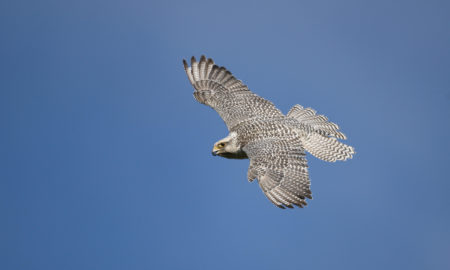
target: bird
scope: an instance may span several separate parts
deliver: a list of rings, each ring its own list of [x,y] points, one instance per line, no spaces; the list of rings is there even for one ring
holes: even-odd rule
[[[260,187],[267,198],[276,206],[283,209],[297,207],[302,208],[307,205],[306,199],[312,199],[309,174],[305,151],[322,160],[330,162],[343,161],[352,158],[355,153],[354,148],[339,141],[338,139],[345,140],[346,136],[340,131],[338,125],[329,121],[327,117],[317,114],[314,109],[296,105],[285,115],[271,102],[250,91],[242,81],[237,79],[224,67],[216,65],[213,60],[202,55],[199,61],[192,55],[190,66],[184,58],[183,65],[189,81],[194,89],[193,95],[198,102],[212,108],[218,113],[225,123],[229,132],[228,136],[216,142],[212,150],[212,155],[232,159],[250,159],[247,178],[250,183],[257,178]]]

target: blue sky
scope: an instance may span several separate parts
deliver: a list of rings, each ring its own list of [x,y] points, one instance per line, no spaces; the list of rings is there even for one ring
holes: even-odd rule
[[[450,117],[450,4],[445,1],[135,1],[17,1],[0,2],[0,154],[0,269],[417,269],[450,269],[450,183],[448,174]],[[346,163],[326,163],[308,155],[314,198],[306,209],[280,210],[269,203],[255,183],[247,183],[246,176],[248,161],[228,160],[210,155],[213,143],[228,134],[225,125],[213,110],[196,102],[182,66],[181,59],[205,54],[230,70],[256,93],[272,101],[285,113],[295,104],[311,107],[340,125],[358,154]]]

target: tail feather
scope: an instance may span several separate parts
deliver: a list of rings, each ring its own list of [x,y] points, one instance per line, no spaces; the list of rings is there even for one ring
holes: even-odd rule
[[[327,136],[331,136],[335,137],[339,139],[346,139],[346,137],[343,133],[339,131],[339,127],[337,124],[330,122],[326,116],[322,115],[316,115],[316,111],[311,108],[304,108],[300,105],[296,105],[288,112],[287,117],[295,118],[302,123],[307,125],[314,129],[314,131],[322,135]]]
[[[306,150],[316,157],[325,161],[334,162],[341,159],[343,161],[352,157],[355,152],[353,147],[347,145],[338,141],[337,139],[346,139],[346,137],[339,129],[338,125],[329,121],[328,118],[322,115],[316,115],[316,111],[311,108],[304,108],[299,105],[295,105],[286,116],[298,120],[305,128],[305,126],[310,130],[309,134],[301,139]]]
[[[311,133],[303,140],[303,144],[306,150],[316,157],[325,161],[334,162],[339,160],[344,161],[352,157],[355,152],[353,147],[347,145],[338,141],[335,137],[326,137],[316,133]]]

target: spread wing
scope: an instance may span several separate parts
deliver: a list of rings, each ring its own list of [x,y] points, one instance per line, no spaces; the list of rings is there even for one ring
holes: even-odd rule
[[[195,57],[191,57],[191,66],[189,67],[187,61],[183,60],[185,70],[190,81],[195,89],[194,96],[200,103],[208,105],[217,111],[226,124],[229,130],[240,123],[252,119],[256,119],[260,118],[267,119],[283,117],[283,114],[275,107],[273,103],[262,98],[251,92],[241,81],[237,79],[227,70],[223,67],[218,67],[211,58],[207,60],[205,56],[201,56],[200,62],[196,61]]]
[[[244,149],[250,159],[250,165],[248,171],[248,179],[251,181],[256,178],[261,188],[267,197],[272,203],[281,208],[292,208],[294,204],[299,207],[307,206],[306,198],[312,199],[310,188],[310,183],[305,155],[301,142],[297,138],[291,139],[281,139],[270,138],[262,140],[248,143]]]

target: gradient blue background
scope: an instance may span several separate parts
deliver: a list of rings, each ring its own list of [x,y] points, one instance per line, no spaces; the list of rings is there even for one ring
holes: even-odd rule
[[[334,269],[450,269],[450,179],[449,175],[450,89],[450,5],[448,1],[207,1],[19,1],[0,2],[0,124],[0,269]],[[210,156],[213,142],[227,135],[226,127],[214,111],[195,102],[181,63],[182,58],[204,54],[229,69],[259,95],[271,100],[285,113],[295,104],[312,107],[340,125],[358,153],[352,161],[332,164],[308,156],[314,197],[306,209],[280,210],[269,203],[256,183],[247,183],[246,176],[248,161],[235,161]]]

